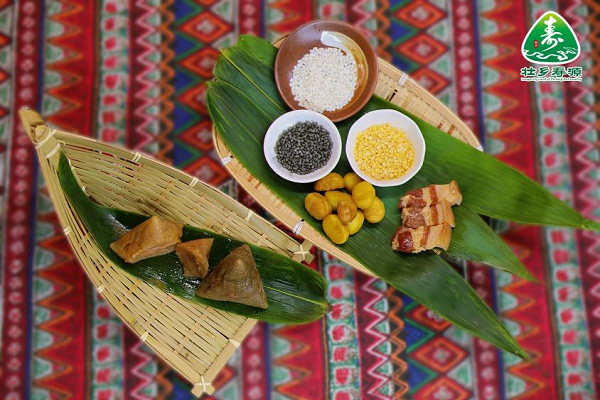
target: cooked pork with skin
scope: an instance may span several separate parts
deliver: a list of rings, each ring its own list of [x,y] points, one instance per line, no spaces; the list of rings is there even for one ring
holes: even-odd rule
[[[427,187],[408,191],[400,200],[398,206],[400,208],[413,207],[424,207],[436,204],[444,200],[448,202],[451,206],[458,205],[462,202],[462,195],[459,189],[456,181],[452,180],[449,184],[441,185],[431,185]]]
[[[418,253],[425,250],[430,250],[436,248],[440,248],[447,250],[450,243],[452,229],[449,224],[444,224],[433,226],[422,226],[415,229],[401,227],[397,229],[392,238],[392,246],[393,250],[408,253]]]
[[[160,218],[156,216],[152,216],[147,220],[137,226],[122,236],[116,241],[110,244],[111,249],[117,253],[126,263],[135,263],[141,260],[166,254],[172,252],[181,240],[183,224],[179,222],[174,222]]]
[[[401,213],[402,219],[402,226],[408,228],[417,228],[420,226],[432,226],[446,223],[453,227],[455,226],[455,218],[450,203],[444,200],[434,205],[425,207],[413,207],[403,208]]]
[[[204,278],[207,275],[209,267],[209,258],[214,239],[210,238],[205,239],[199,239],[182,243],[178,243],[175,248],[176,254],[183,265],[184,277]]]
[[[228,255],[203,279],[198,288],[196,294],[201,297],[209,299],[234,302],[264,309],[268,308],[267,300],[257,267],[250,248],[247,243],[235,249]]]

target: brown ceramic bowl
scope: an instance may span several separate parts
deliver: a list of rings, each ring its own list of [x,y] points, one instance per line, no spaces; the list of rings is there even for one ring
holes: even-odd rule
[[[287,105],[294,110],[303,109],[294,98],[290,84],[293,69],[297,62],[314,47],[332,47],[322,43],[322,36],[325,31],[331,35],[324,36],[326,42],[335,38],[354,56],[357,64],[357,86],[353,97],[349,103],[342,108],[332,112],[322,112],[328,118],[335,122],[343,120],[358,112],[369,100],[374,92],[377,81],[378,67],[376,55],[366,38],[362,36],[360,32],[350,25],[343,22],[330,20],[316,20],[301,26],[291,33],[283,42],[277,54],[274,66],[275,80],[280,94]]]

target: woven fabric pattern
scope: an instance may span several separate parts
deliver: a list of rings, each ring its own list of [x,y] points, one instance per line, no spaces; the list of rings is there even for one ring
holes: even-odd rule
[[[189,399],[191,386],[153,354],[117,317],[88,281],[67,244],[38,168],[34,150],[18,123],[16,111],[23,106],[39,110],[49,125],[152,155],[214,185],[259,213],[261,209],[228,175],[214,151],[206,102],[206,85],[220,49],[234,43],[239,34],[255,34],[273,41],[314,17],[347,20],[363,32],[381,57],[403,70],[450,107],[477,133],[487,152],[528,174],[589,218],[600,219],[598,124],[600,89],[600,7],[595,1],[573,0],[522,2],[503,0],[414,0],[325,0],[303,1],[281,0],[0,0],[0,136],[1,284],[0,399]],[[486,399],[591,399],[600,397],[600,238],[599,234],[556,228],[530,227],[498,222],[504,238],[539,281],[530,282],[477,265],[468,265],[466,277],[502,318],[531,358],[522,361],[462,332],[377,279],[360,274],[325,254],[317,253],[313,264],[330,282],[328,297],[333,307],[325,319],[301,327],[257,324],[215,381],[214,399]],[[533,21],[546,10],[555,10],[568,20],[579,39],[583,50],[576,64],[583,67],[584,82],[521,83],[518,70],[527,65],[520,52],[521,43]]]

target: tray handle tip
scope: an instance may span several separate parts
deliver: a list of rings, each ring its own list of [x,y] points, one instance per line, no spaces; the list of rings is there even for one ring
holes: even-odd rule
[[[36,143],[42,139],[42,133],[46,130],[38,130],[37,127],[45,127],[45,123],[39,114],[35,111],[31,110],[27,108],[21,108],[19,111],[19,115],[23,129],[33,142]]]

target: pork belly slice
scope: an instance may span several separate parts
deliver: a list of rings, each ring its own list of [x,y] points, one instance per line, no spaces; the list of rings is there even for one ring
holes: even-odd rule
[[[462,195],[456,181],[452,180],[449,184],[441,185],[432,185],[422,188],[409,191],[399,200],[398,208],[415,207],[424,207],[434,205],[444,200],[448,202],[451,206],[458,205],[462,202]]]
[[[435,205],[424,207],[413,207],[403,208],[401,213],[402,219],[402,226],[409,228],[417,228],[420,226],[434,226],[446,223],[453,227],[455,226],[455,220],[451,206],[447,201],[443,200]]]
[[[392,238],[392,246],[393,250],[408,253],[418,253],[425,250],[430,250],[436,248],[447,250],[450,244],[452,229],[449,224],[445,223],[434,226],[422,226],[415,229],[401,227],[397,229]]]
[[[214,240],[213,238],[208,238],[206,239],[199,239],[177,244],[175,250],[177,256],[183,265],[184,277],[202,278],[207,275],[209,267],[209,259],[210,253]]]
[[[175,222],[163,219],[153,215],[149,219],[138,225],[122,236],[116,241],[110,244],[111,249],[117,253],[126,263],[135,263],[141,260],[166,254],[174,251],[175,247],[181,240],[183,224],[179,222]]]

